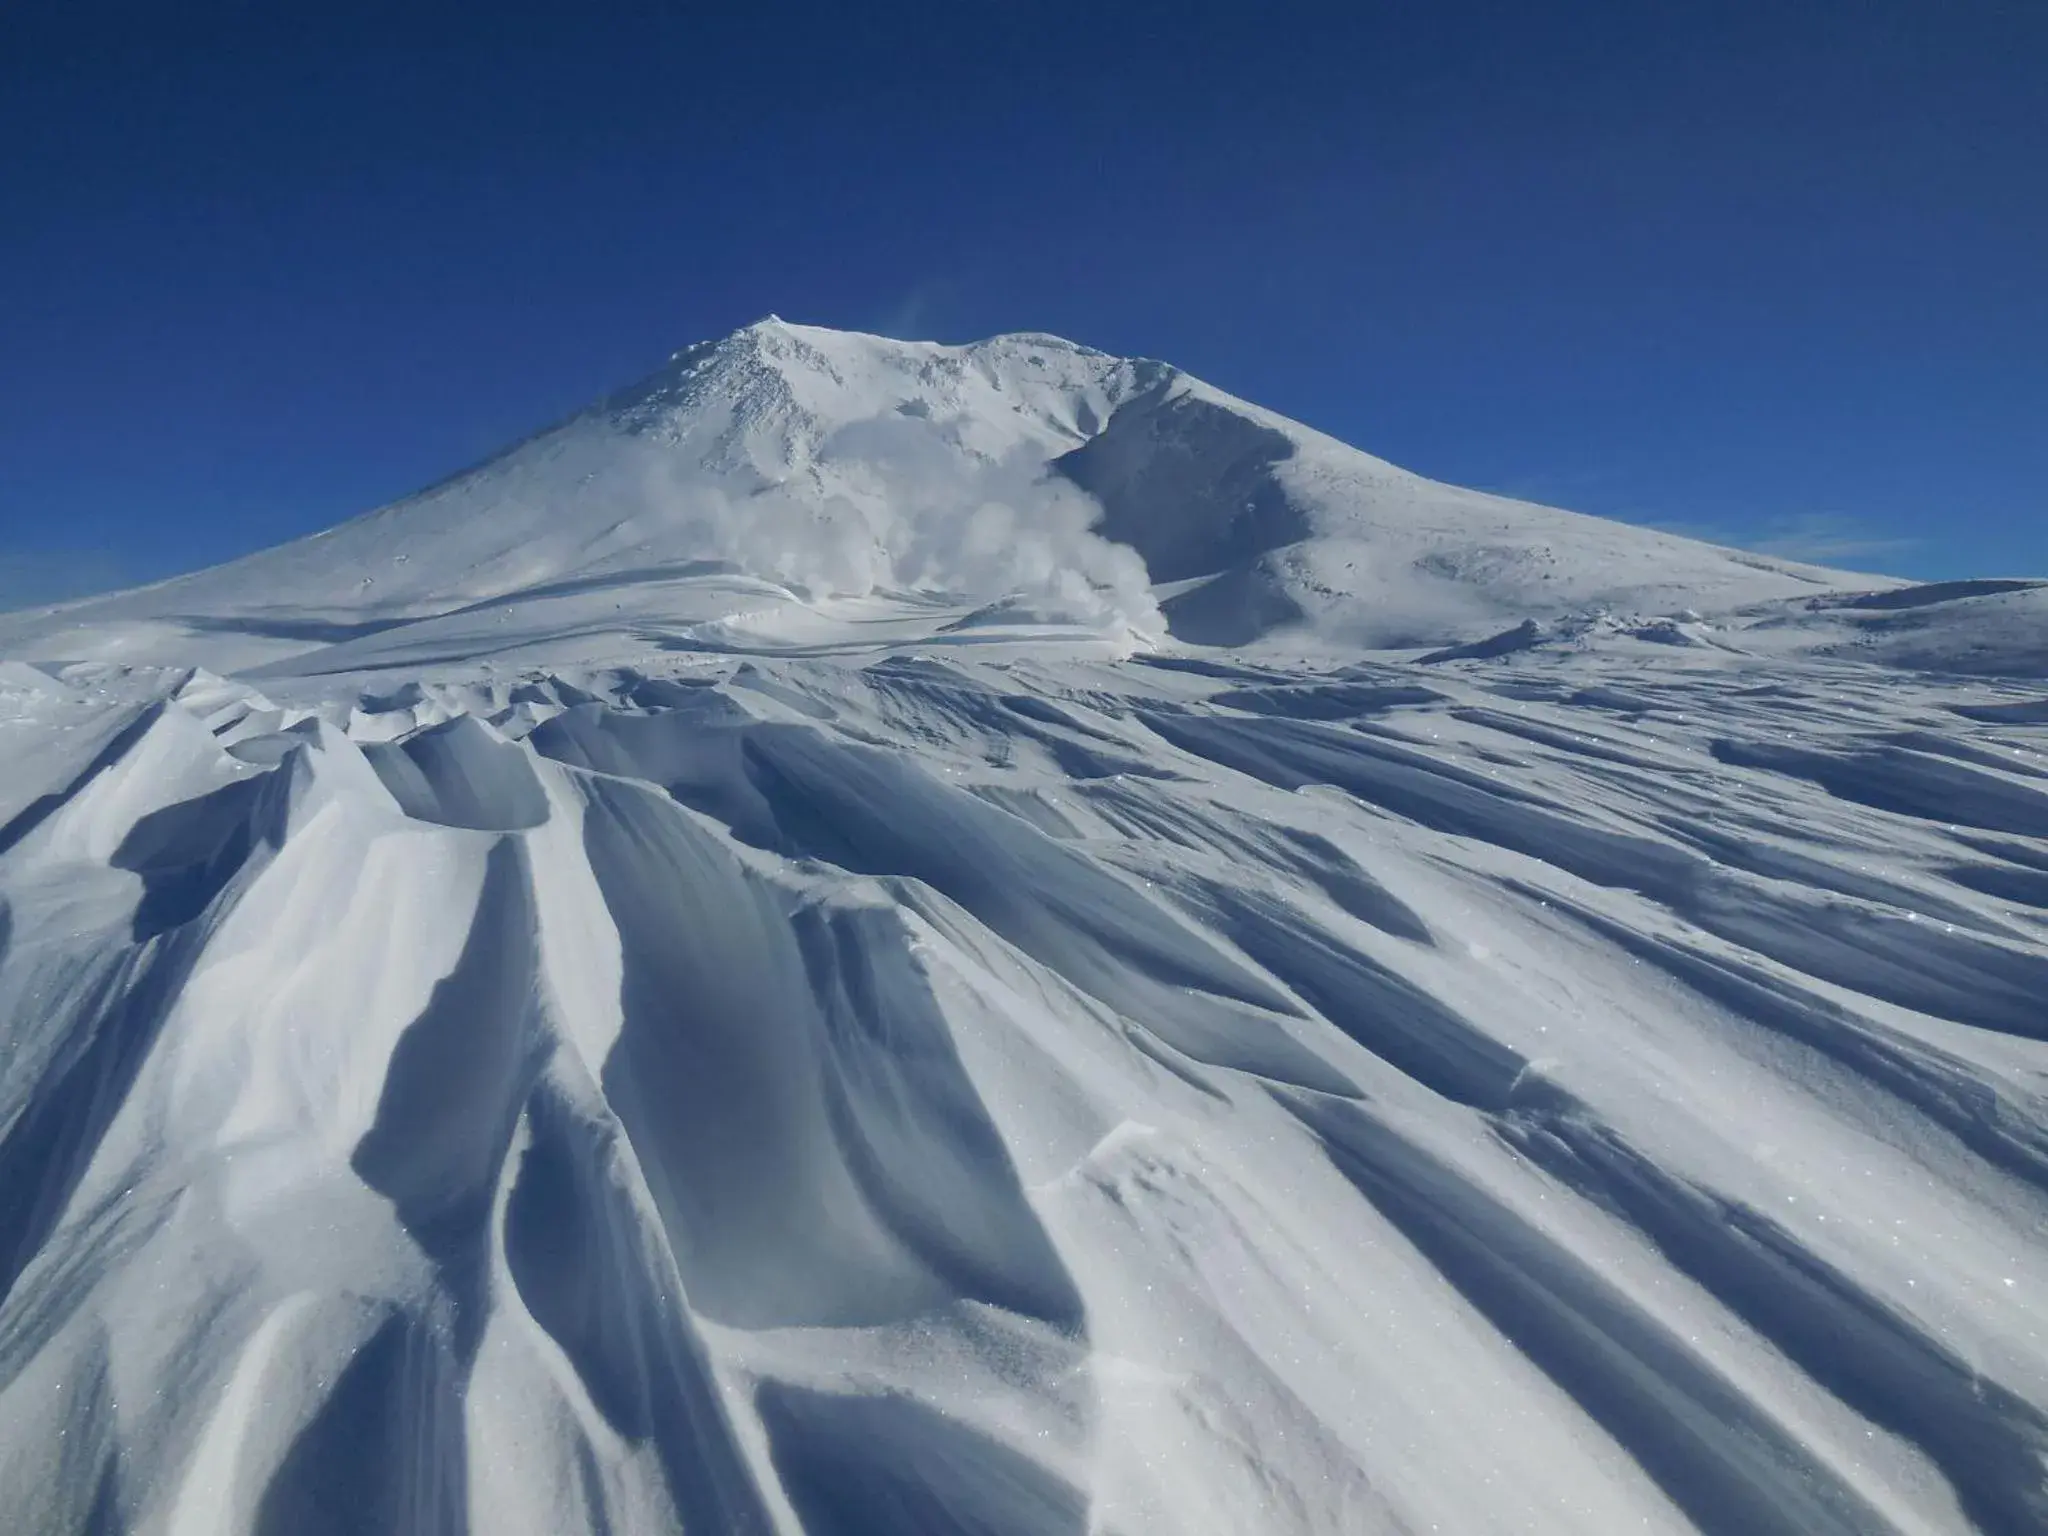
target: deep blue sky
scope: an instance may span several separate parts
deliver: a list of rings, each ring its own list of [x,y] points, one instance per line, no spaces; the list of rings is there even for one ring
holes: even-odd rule
[[[1174,361],[1225,387],[1437,477],[1840,562],[1929,576],[2048,571],[2048,13],[2041,0],[1320,4],[697,5],[638,3],[304,6],[14,1],[0,21],[0,602],[170,573],[318,528],[431,480],[654,366],[673,348],[763,315],[951,340],[1025,327]]]

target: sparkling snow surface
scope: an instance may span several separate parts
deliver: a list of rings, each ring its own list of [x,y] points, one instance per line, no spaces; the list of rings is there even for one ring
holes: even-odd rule
[[[8,1529],[32,1533],[814,1533],[2025,1533],[2048,1529],[2048,588],[2016,581],[1903,588],[1433,485],[1184,378],[1038,336],[939,349],[769,324],[685,354],[654,380],[458,479],[314,539],[158,587],[0,620],[0,1474]]]

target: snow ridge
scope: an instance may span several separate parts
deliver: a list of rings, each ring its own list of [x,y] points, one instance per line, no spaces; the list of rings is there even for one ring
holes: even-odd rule
[[[2029,1323],[2047,1270],[2048,1108],[2040,1089],[2048,949],[2048,742],[2005,684],[1925,685],[1846,665],[1810,684],[1743,685],[1678,666],[1514,656],[1430,668],[1002,662],[738,660],[287,704],[217,676],[84,667],[20,677],[5,728],[44,727],[1,833],[0,1462],[30,1531],[523,1530],[1386,1530],[2023,1531],[2048,1518],[2048,1362]]]

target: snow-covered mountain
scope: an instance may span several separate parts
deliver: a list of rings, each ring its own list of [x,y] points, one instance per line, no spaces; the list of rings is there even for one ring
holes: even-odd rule
[[[1431,482],[1227,395],[1162,364],[1114,358],[1048,336],[1006,336],[965,348],[901,342],[768,321],[682,353],[657,375],[470,471],[328,532],[189,577],[0,623],[0,645],[70,659],[175,653],[222,669],[271,662],[343,671],[445,658],[590,661],[638,654],[654,641],[818,648],[849,623],[866,644],[880,623],[919,636],[962,625],[977,638],[1050,617],[1130,647],[1164,635],[1199,644],[1241,645],[1274,634],[1341,646],[1436,646],[1524,619],[1602,609],[1657,615],[1889,585]]]
[[[143,590],[0,619],[0,1482],[10,1531],[158,1536],[804,1532],[811,1536],[1496,1532],[2017,1533],[2048,1529],[2048,586],[2017,580],[1916,587],[1795,566],[1425,482],[1174,372],[1034,336],[939,348],[763,323],[461,476],[315,538]]]

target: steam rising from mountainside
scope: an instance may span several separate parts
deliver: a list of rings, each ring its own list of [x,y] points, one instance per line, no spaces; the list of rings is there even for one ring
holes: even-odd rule
[[[825,484],[808,475],[758,482],[740,491],[731,479],[639,439],[630,440],[594,491],[622,513],[613,535],[621,547],[603,563],[625,569],[678,548],[702,552],[695,558],[791,586],[808,598],[864,596],[922,590],[981,604],[1010,598],[1048,617],[1126,628],[1156,638],[1166,632],[1141,555],[1094,532],[1104,513],[1093,497],[1020,446],[992,456],[964,451],[922,422],[883,417],[849,423],[828,435],[815,456]]]

